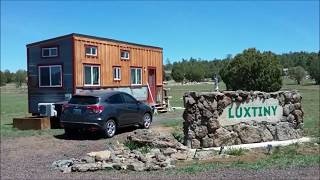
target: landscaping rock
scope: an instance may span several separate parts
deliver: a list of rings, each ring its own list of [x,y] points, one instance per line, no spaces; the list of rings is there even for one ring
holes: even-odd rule
[[[166,156],[170,156],[172,154],[177,152],[177,150],[173,148],[167,148],[163,150],[163,154]]]
[[[138,171],[143,171],[145,168],[144,163],[139,162],[135,162],[133,163],[132,163],[128,165],[127,166],[128,171],[129,170]]]
[[[251,126],[247,125],[241,125],[243,126],[238,126],[237,132],[238,132],[240,140],[241,138],[242,143],[256,143],[261,142],[262,139],[260,135],[260,131],[258,127]]]
[[[188,157],[187,153],[184,153],[178,152],[171,155],[172,160],[173,159],[178,160],[186,160]]]
[[[93,152],[86,154],[91,157],[96,157],[94,158],[98,161],[105,161],[110,159],[111,153],[110,151],[106,150],[104,151]]]
[[[224,128],[220,127],[222,128],[217,129],[213,136],[213,145],[216,146],[220,146],[231,145],[235,143],[233,142],[237,139],[237,135],[236,133],[232,131],[232,132],[229,131]]]
[[[202,137],[201,146],[205,148],[210,147],[214,146],[213,145],[213,139],[207,136],[203,138]]]

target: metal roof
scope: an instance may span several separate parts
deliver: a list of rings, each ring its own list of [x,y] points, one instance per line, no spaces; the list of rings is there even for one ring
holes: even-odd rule
[[[142,44],[134,43],[123,41],[107,38],[95,36],[88,35],[76,33],[72,33],[67,35],[59,36],[54,38],[48,39],[45,40],[32,43],[25,45],[28,47],[40,44],[45,43],[52,41],[61,39],[75,36],[76,37],[81,37],[93,39],[105,41],[111,42],[120,43],[131,45],[139,46],[143,47],[152,48],[160,49],[162,50],[163,48],[155,46],[146,45]]]

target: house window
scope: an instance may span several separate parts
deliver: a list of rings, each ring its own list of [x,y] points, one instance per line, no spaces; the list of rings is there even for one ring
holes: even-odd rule
[[[47,66],[39,66],[39,87],[62,87],[62,66],[60,65],[51,65]]]
[[[121,59],[128,60],[129,60],[129,51],[121,50]]]
[[[46,47],[48,48],[43,48],[41,49],[42,53],[42,57],[57,57],[58,55],[58,47]]]
[[[84,85],[87,86],[99,86],[100,84],[100,66],[94,65],[85,65],[84,68]]]
[[[131,68],[131,84],[134,85],[141,85],[142,83],[142,69],[140,68]]]
[[[85,49],[86,55],[91,56],[97,56],[97,47],[95,46],[85,46]]]
[[[121,68],[119,67],[113,67],[113,76],[114,80],[121,80]]]

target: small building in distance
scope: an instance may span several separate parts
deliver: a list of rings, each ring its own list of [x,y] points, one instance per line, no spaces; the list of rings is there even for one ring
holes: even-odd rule
[[[27,45],[28,94],[28,100],[29,112],[35,114],[41,114],[38,105],[43,104],[55,103],[69,100],[72,95],[87,92],[113,90],[123,91],[131,94],[139,100],[147,102],[151,104],[158,104],[162,103],[162,95],[163,83],[162,79],[163,67],[163,49],[158,47],[127,42],[87,35],[73,33],[66,35],[33,43]]]

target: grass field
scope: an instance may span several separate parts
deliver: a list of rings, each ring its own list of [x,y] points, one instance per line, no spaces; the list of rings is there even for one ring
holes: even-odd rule
[[[13,85],[5,87],[1,87],[1,136],[4,137],[27,136],[30,135],[45,135],[60,134],[64,131],[59,129],[55,130],[37,131],[32,130],[28,131],[20,131],[12,128],[12,118],[16,117],[20,117],[28,115],[27,108],[27,95],[25,90],[17,89]],[[305,131],[307,135],[320,136],[319,130],[320,126],[320,117],[319,113],[320,109],[319,100],[319,85],[313,85],[312,82],[308,81],[301,85],[297,85],[292,81],[286,80],[282,89],[295,89],[299,91],[303,97],[302,102],[303,107],[305,114],[304,119],[305,127]],[[183,102],[182,97],[185,92],[190,91],[213,91],[213,84],[202,83],[201,84],[185,85],[167,85],[170,89],[170,95],[173,97],[171,101],[172,106],[176,106],[183,107]],[[163,121],[164,126],[179,126],[182,121],[181,115],[178,115],[177,118],[168,119],[168,121]],[[220,90],[226,89],[224,83],[220,83]]]

